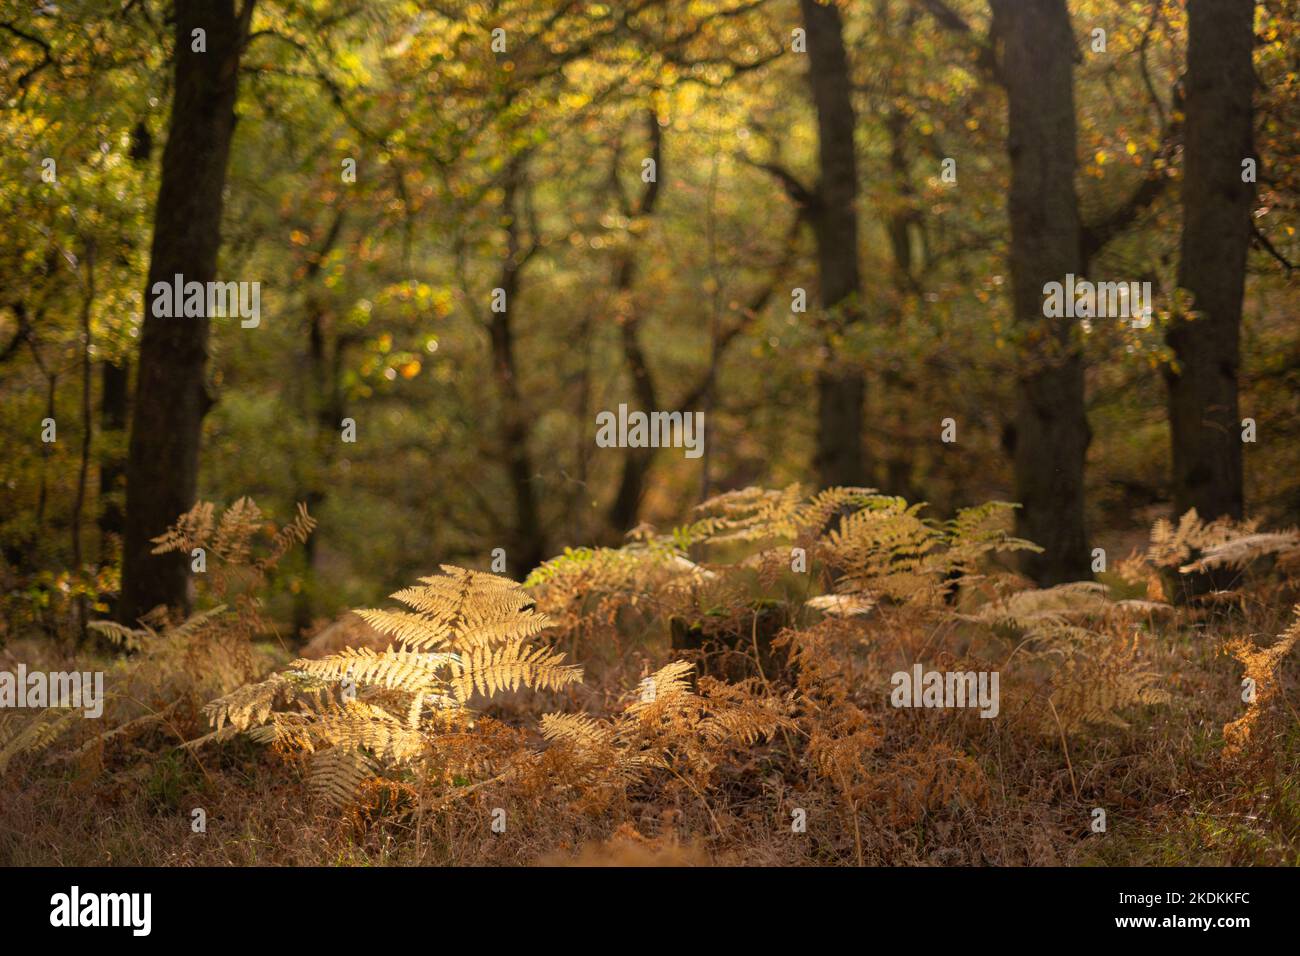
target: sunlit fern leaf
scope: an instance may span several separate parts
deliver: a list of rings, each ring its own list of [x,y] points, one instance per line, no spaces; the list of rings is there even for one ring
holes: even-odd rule
[[[390,650],[380,653],[364,648],[345,648],[342,652],[316,660],[298,660],[291,666],[321,680],[340,681],[350,679],[358,684],[370,684],[412,692],[439,691],[445,683],[439,670],[455,663],[457,657],[453,654]]]
[[[1019,505],[998,501],[992,501],[977,506],[959,509],[955,517],[945,524],[946,547],[941,555],[944,566],[942,570],[946,573],[950,570],[966,574],[973,572],[978,561],[992,552],[1030,551],[1041,552],[1041,548],[1032,542],[1012,536],[1008,529],[1012,514]]]
[[[865,499],[861,509],[845,516],[823,537],[823,547],[832,563],[843,570],[835,588],[842,593],[884,594],[902,600],[932,601],[941,593],[942,581],[927,562],[928,557],[943,541],[942,531],[920,516],[924,503],[910,505],[899,497],[871,496]]]
[[[546,740],[560,740],[585,744],[605,746],[611,743],[614,736],[613,726],[607,721],[597,719],[586,714],[551,713],[543,715],[541,722],[541,733]]]
[[[76,709],[44,709],[31,714],[22,714],[0,711],[0,774],[5,773],[10,762],[20,755],[40,753],[56,741],[83,712]]]
[[[1148,560],[1157,567],[1178,567],[1186,563],[1194,556],[1217,547],[1237,537],[1254,533],[1257,528],[1257,521],[1237,522],[1226,516],[1207,522],[1202,520],[1194,508],[1183,514],[1176,526],[1164,518],[1157,520],[1153,526],[1147,554]]]
[[[699,724],[699,732],[705,740],[714,745],[728,742],[734,745],[749,746],[761,739],[771,738],[780,728],[792,730],[797,726],[789,716],[794,708],[793,695],[781,696],[757,694],[754,686],[729,684],[703,676],[700,680],[700,689],[706,715]]]
[[[423,615],[409,612],[380,609],[359,609],[353,612],[377,631],[393,638],[399,644],[416,650],[425,650],[446,645],[452,637],[452,629],[447,625],[430,619]]]
[[[781,490],[773,490],[751,487],[726,492],[704,501],[694,509],[695,520],[676,530],[675,536],[682,547],[706,542],[748,541],[792,535],[796,529],[796,517],[803,502],[804,490],[796,484]]]
[[[563,663],[564,655],[553,652],[545,647],[530,648],[518,643],[497,647],[480,646],[469,649],[451,664],[453,694],[462,702],[468,701],[475,692],[489,696],[505,690],[515,691],[522,685],[537,689],[557,690],[569,683],[581,680],[581,668]]]
[[[641,681],[637,691],[638,696],[626,708],[627,713],[644,717],[658,714],[667,705],[674,705],[697,698],[691,688],[690,677],[696,665],[687,661],[673,661]]]
[[[213,535],[215,506],[212,502],[199,501],[189,511],[179,517],[176,523],[161,535],[152,539],[154,544],[153,553],[157,554],[178,551],[188,551],[199,542],[207,542]]]
[[[364,754],[346,747],[333,747],[317,751],[312,755],[309,772],[309,782],[313,790],[321,795],[331,806],[344,807],[353,802],[363,781],[374,775],[375,771],[369,760]]]
[[[1002,599],[985,605],[972,614],[959,615],[964,619],[1025,632],[1066,625],[1078,620],[1103,614],[1114,605],[1109,599],[1107,586],[1097,582],[1072,582],[1042,589],[1031,588],[1016,592]]]
[[[340,714],[315,717],[311,722],[310,733],[315,738],[335,746],[358,749],[363,748],[377,757],[399,763],[414,759],[424,751],[426,743],[421,733],[389,719],[382,720],[368,719],[355,715]]]
[[[131,628],[110,620],[97,620],[88,622],[88,629],[103,636],[116,646],[128,651],[138,650],[157,637],[157,633],[151,628],[144,627],[138,628]]]
[[[275,534],[269,553],[257,562],[262,571],[270,571],[279,561],[293,546],[305,543],[317,526],[316,520],[310,516],[305,503],[299,502],[294,519],[283,527]]]
[[[795,532],[818,534],[829,525],[833,518],[859,509],[865,505],[869,499],[878,494],[876,489],[863,487],[842,486],[826,489],[816,494],[796,510],[793,523]]]
[[[805,605],[826,615],[836,617],[845,617],[868,616],[878,604],[874,598],[848,594],[829,594],[816,596],[805,601]]]
[[[537,634],[549,627],[551,622],[544,616],[533,611],[525,610],[508,616],[490,620],[485,620],[466,626],[456,635],[455,644],[458,649],[467,649],[498,644],[517,643]]]
[[[488,696],[524,686],[555,691],[581,678],[581,669],[564,663],[564,655],[531,640],[548,627],[549,620],[532,609],[532,597],[507,578],[445,566],[443,575],[427,577],[396,595],[414,611],[364,611],[360,616],[395,638],[400,649],[349,648],[318,660],[296,660],[288,671],[213,702],[208,711],[219,735],[224,726],[237,726],[256,741],[290,752],[312,753],[332,802],[346,801],[355,790],[358,758],[366,761],[365,774],[398,767],[437,768],[432,779],[448,785],[459,776],[474,777],[499,758],[499,742],[477,732],[467,701],[476,694]]]
[[[242,731],[265,722],[276,704],[287,698],[292,692],[291,682],[284,674],[273,674],[265,680],[245,686],[211,702],[204,709],[215,731],[220,731],[228,724],[237,730]]]
[[[1300,554],[1300,532],[1291,531],[1245,534],[1206,548],[1198,560],[1180,567],[1180,572],[1185,574],[1205,571],[1219,568],[1242,569],[1263,557],[1276,556],[1285,558]]]
[[[1240,758],[1260,736],[1259,732],[1275,714],[1277,700],[1283,692],[1278,672],[1282,662],[1300,641],[1300,604],[1293,609],[1295,620],[1272,645],[1262,648],[1245,639],[1238,639],[1228,642],[1224,649],[1245,666],[1243,681],[1250,681],[1255,693],[1243,716],[1225,726],[1223,732],[1226,743],[1225,755],[1230,758]]]
[[[245,564],[249,562],[253,538],[264,527],[264,517],[262,511],[250,497],[243,497],[225,510],[219,520],[213,540],[212,549],[225,560],[234,564]]]
[[[1048,674],[1040,706],[1032,707],[1029,715],[1044,736],[1081,733],[1091,726],[1128,727],[1122,713],[1133,707],[1166,703],[1170,699],[1159,675],[1142,651],[1140,634],[1130,631],[1098,632],[1066,624],[1056,623],[1032,628],[1033,646],[1020,648],[1015,660],[1020,674],[1032,667],[1044,666]]]
[[[444,566],[444,575],[421,578],[421,586],[404,588],[392,596],[413,609],[416,613],[382,610],[362,610],[357,613],[380,632],[392,636],[402,645],[417,650],[448,646],[460,649],[486,644],[498,644],[521,640],[541,632],[550,624],[547,618],[531,609],[532,598],[514,581],[493,575]]]

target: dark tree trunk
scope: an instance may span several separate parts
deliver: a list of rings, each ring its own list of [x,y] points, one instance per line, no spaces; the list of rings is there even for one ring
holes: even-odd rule
[[[526,188],[523,178],[524,159],[512,159],[505,181],[502,214],[507,224],[507,253],[499,278],[499,287],[505,291],[505,311],[491,313],[489,327],[493,358],[493,368],[502,405],[501,435],[507,472],[514,499],[515,519],[513,538],[507,549],[507,567],[520,579],[547,558],[547,544],[541,518],[534,470],[529,447],[530,419],[519,384],[512,319],[524,267],[537,250],[537,235],[532,235],[527,249],[523,248],[516,196],[521,188]]]
[[[657,388],[641,343],[640,311],[633,299],[637,269],[636,240],[637,234],[633,234],[615,265],[614,287],[619,300],[627,304],[626,313],[620,316],[620,330],[625,360],[637,401],[647,414],[658,410]],[[645,448],[628,448],[618,488],[607,517],[613,544],[621,543],[622,534],[635,526],[653,458],[653,450]],[[657,169],[654,181],[646,183],[635,208],[625,201],[624,213],[629,219],[653,216],[659,195],[663,174],[663,135],[655,111],[649,108],[644,116],[650,153]]]
[[[1041,555],[1026,554],[1023,570],[1043,586],[1091,577],[1084,508],[1084,464],[1090,434],[1085,412],[1083,362],[1074,338],[1073,319],[1044,317],[1044,285],[1081,273],[1080,224],[1075,190],[1076,136],[1072,76],[1075,46],[1065,0],[993,0],[995,19],[1004,43],[1003,73],[1008,97],[1010,175],[1009,215],[1011,230],[1010,263],[1015,317],[1023,342],[1018,380],[1014,442],[1018,533],[1045,548]]]
[[[1238,403],[1239,331],[1255,186],[1242,181],[1242,160],[1255,157],[1252,130],[1252,99],[1255,83],[1252,62],[1254,4],[1245,0],[1190,0],[1187,62],[1182,197],[1184,213],[1178,284],[1192,293],[1195,321],[1176,320],[1166,335],[1179,367],[1167,373],[1172,441],[1174,503],[1179,515],[1194,507],[1203,519],[1243,516],[1243,454]]]
[[[336,214],[322,243],[308,263],[302,280],[307,289],[306,301],[307,329],[307,374],[305,384],[305,416],[311,430],[311,458],[306,463],[307,477],[300,482],[297,499],[306,505],[310,513],[317,514],[326,498],[326,476],[338,444],[338,430],[344,415],[338,369],[342,344],[335,336],[332,351],[328,347],[330,315],[317,284],[324,261],[338,240],[346,216],[341,209]],[[313,624],[316,592],[316,563],[319,534],[311,534],[303,544],[303,586],[295,593],[293,605],[293,626],[296,634],[304,635]]]
[[[842,328],[862,319],[861,281],[858,263],[857,182],[854,136],[856,120],[851,97],[851,82],[838,7],[811,0],[799,0],[806,32],[810,83],[817,114],[819,145],[819,181],[809,211],[817,247],[821,300],[832,328]],[[868,476],[863,447],[865,382],[861,369],[840,364],[833,354],[818,376],[818,418],[815,466],[821,486],[864,485]]]
[[[158,605],[187,609],[188,555],[153,555],[151,541],[193,505],[197,484],[201,423],[211,402],[206,386],[209,321],[207,317],[157,318],[153,313],[153,284],[182,274],[185,282],[215,280],[227,163],[233,134],[239,63],[254,0],[247,0],[237,15],[233,0],[178,0],[175,11],[174,92],[168,138],[164,152],[144,306],[137,389],[128,456],[123,578],[119,617],[129,623]],[[194,30],[205,30],[206,52],[193,51]]]
[[[125,515],[126,444],[129,415],[131,361],[125,354],[118,362],[105,361],[101,369],[100,427],[104,448],[99,465],[99,503],[100,559],[102,563],[118,560],[121,554]],[[129,156],[133,164],[143,173],[152,159],[153,141],[145,120],[140,120],[132,130]],[[113,598],[114,614],[120,599]]]

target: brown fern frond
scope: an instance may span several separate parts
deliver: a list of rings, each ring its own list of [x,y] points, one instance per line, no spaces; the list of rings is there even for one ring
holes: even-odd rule
[[[1241,717],[1225,726],[1223,732],[1226,743],[1225,756],[1231,759],[1240,759],[1263,737],[1263,730],[1275,716],[1277,699],[1281,692],[1278,672],[1283,660],[1289,655],[1300,640],[1300,604],[1294,608],[1295,620],[1272,645],[1261,649],[1246,639],[1237,638],[1227,643],[1223,649],[1244,665],[1243,683],[1249,681],[1252,690],[1246,711]]]

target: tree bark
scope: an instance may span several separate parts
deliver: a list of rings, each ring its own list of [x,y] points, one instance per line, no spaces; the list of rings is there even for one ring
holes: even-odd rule
[[[1018,534],[1044,547],[1044,553],[1023,556],[1023,570],[1043,586],[1091,577],[1084,506],[1084,465],[1090,434],[1085,412],[1083,362],[1074,336],[1073,319],[1044,317],[1044,285],[1082,271],[1079,216],[1075,189],[1076,137],[1072,75],[1074,40],[1065,0],[993,0],[995,22],[1004,42],[1002,71],[1008,96],[1010,177],[1009,214],[1011,230],[1010,261],[1015,317],[1023,342],[1018,376],[1014,446]]]
[[[838,7],[813,0],[800,0],[807,41],[810,85],[817,114],[819,181],[809,211],[817,248],[821,301],[832,329],[842,329],[862,319],[861,282],[858,261],[857,195],[858,191],[854,137],[856,119],[851,97],[851,80],[843,38],[843,27]],[[817,379],[818,414],[815,466],[821,486],[860,485],[867,483],[867,464],[863,447],[865,379],[860,369],[843,365],[832,353]]]
[[[193,505],[196,491],[202,420],[212,401],[206,387],[209,317],[160,318],[153,314],[153,285],[182,274],[185,282],[215,280],[227,165],[234,126],[239,64],[254,0],[246,0],[237,14],[233,0],[178,0],[175,13],[174,93],[167,144],[164,151],[144,305],[136,399],[128,455],[122,598],[117,613],[128,623],[160,604],[185,611],[188,606],[188,555],[152,555],[152,540]],[[205,52],[193,51],[194,30],[205,30]]]
[[[523,246],[516,197],[519,190],[529,188],[524,180],[524,157],[510,159],[505,181],[501,213],[507,224],[507,250],[498,281],[505,294],[505,310],[491,313],[489,325],[494,372],[502,405],[501,435],[507,472],[515,503],[514,539],[507,550],[507,567],[521,579],[547,558],[547,541],[541,518],[538,495],[530,450],[530,418],[519,386],[512,315],[521,286],[522,271],[538,248],[538,235],[532,233],[527,248]]]
[[[1178,366],[1166,372],[1172,441],[1172,482],[1175,508],[1179,516],[1193,507],[1206,520],[1222,516],[1243,517],[1243,453],[1238,402],[1239,334],[1255,185],[1243,181],[1242,160],[1255,157],[1252,131],[1255,78],[1252,65],[1254,3],[1243,0],[1191,0],[1189,10],[1182,197],[1184,214],[1177,284],[1192,293],[1195,319],[1176,318],[1166,334]]]
[[[318,514],[327,496],[325,476],[333,460],[340,424],[344,416],[338,369],[343,344],[335,335],[331,348],[329,344],[331,323],[328,307],[318,286],[319,275],[327,256],[338,240],[345,218],[344,211],[338,210],[321,244],[307,264],[301,280],[306,289],[307,363],[305,414],[311,439],[312,456],[306,464],[307,478],[300,482],[296,498],[307,506],[309,513]],[[316,592],[316,563],[319,534],[311,534],[303,544],[303,585],[295,594],[293,605],[294,634],[304,635],[313,624]]]
[[[656,384],[640,339],[640,311],[633,297],[638,263],[636,257],[637,235],[632,234],[615,265],[614,286],[618,300],[628,306],[619,323],[624,355],[637,401],[647,414],[659,410]],[[635,525],[649,472],[653,462],[653,450],[648,448],[628,448],[626,452],[618,489],[606,515],[612,544],[621,543],[622,535]],[[623,211],[629,220],[646,218],[653,215],[660,192],[660,183],[664,174],[663,161],[663,136],[655,111],[648,108],[644,116],[650,152],[656,169],[655,180],[645,184],[635,209],[626,203]]]

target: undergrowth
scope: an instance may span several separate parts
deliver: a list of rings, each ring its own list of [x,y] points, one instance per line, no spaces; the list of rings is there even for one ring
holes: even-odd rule
[[[0,710],[0,862],[13,863],[557,864],[1252,864],[1300,862],[1300,783],[1294,698],[1300,534],[1188,516],[1155,525],[1149,545],[1094,581],[1037,589],[1011,569],[1015,552],[1036,547],[1009,534],[1011,505],[993,502],[934,522],[922,505],[852,487],[809,495],[795,488],[729,492],[701,505],[687,524],[663,534],[643,527],[621,548],[572,548],[536,569],[524,583],[449,565],[392,595],[401,606],[359,611],[342,646],[290,653],[265,612],[279,560],[313,530],[305,511],[278,529],[246,498],[217,517],[211,504],[196,507],[157,545],[207,555],[199,612],[181,622],[150,615],[137,629],[96,623],[80,644],[10,631],[0,669],[104,670],[108,702],[97,721],[68,710]],[[915,667],[942,674],[998,674],[995,717],[971,707],[893,707],[891,689]]]

